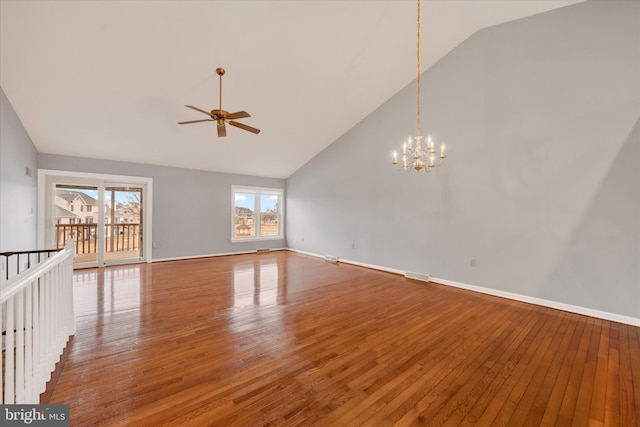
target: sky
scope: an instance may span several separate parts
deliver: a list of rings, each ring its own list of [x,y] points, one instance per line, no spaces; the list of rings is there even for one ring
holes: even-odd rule
[[[254,210],[254,194],[236,193],[235,198],[235,206],[248,208]],[[277,202],[279,196],[273,195],[261,195],[261,210],[264,211],[268,209],[273,209]]]

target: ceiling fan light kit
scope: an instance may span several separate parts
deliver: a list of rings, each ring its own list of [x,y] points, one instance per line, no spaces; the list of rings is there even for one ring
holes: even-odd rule
[[[240,111],[232,113],[222,109],[222,77],[225,73],[224,68],[217,68],[216,71],[219,76],[219,108],[208,111],[189,105],[184,106],[209,116],[209,119],[203,119],[179,122],[180,125],[204,122],[213,121],[217,123],[217,131],[218,137],[226,137],[226,124],[248,131],[255,134],[260,133],[260,130],[242,123],[234,121],[237,119],[252,117],[245,111]]]

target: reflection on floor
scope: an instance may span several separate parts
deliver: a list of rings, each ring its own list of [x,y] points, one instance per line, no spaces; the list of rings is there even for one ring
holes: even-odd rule
[[[74,299],[76,316],[93,315],[113,314],[125,311],[140,310],[141,298],[141,270],[146,266],[138,265],[129,265],[110,268],[77,270],[74,275]]]
[[[260,259],[234,265],[233,271],[234,297],[234,307],[241,307],[253,305],[272,305],[276,304],[279,285],[278,280],[278,266],[274,259]]]

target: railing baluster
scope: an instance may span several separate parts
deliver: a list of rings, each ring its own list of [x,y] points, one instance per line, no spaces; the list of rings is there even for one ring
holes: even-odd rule
[[[0,302],[0,332],[5,330],[3,312],[6,311],[2,308],[6,305]],[[0,373],[4,368],[4,361],[5,359],[4,354],[5,352],[0,349]],[[4,402],[4,381],[0,381],[0,402]],[[7,377],[3,376],[3,380]]]
[[[45,277],[44,296],[44,305],[45,309],[44,312],[45,326],[44,333],[46,341],[45,342],[44,352],[45,360],[45,369],[47,372],[50,371],[50,367],[49,362],[51,350],[52,327],[51,316],[51,300],[52,284],[50,279],[52,273],[51,271],[47,271],[44,276]]]
[[[33,363],[34,375],[34,391],[37,395],[42,391],[36,386],[41,383],[43,374],[41,362],[41,335],[40,308],[40,296],[41,294],[42,280],[40,277],[34,287],[34,290],[32,302],[33,322],[34,329],[33,338],[33,345],[34,359]]]
[[[14,299],[12,298],[7,301],[7,321],[5,341],[5,345],[6,349],[5,354],[5,380],[4,378],[5,387],[4,404],[15,404],[15,378],[14,355],[14,307]]]
[[[16,401],[19,402],[24,401],[24,391],[25,373],[24,360],[25,344],[24,335],[25,331],[24,324],[24,294],[22,289],[15,297],[15,301],[16,303],[14,308],[15,312],[16,322],[15,334],[16,338],[15,354],[15,387]]]
[[[32,298],[33,288],[37,281],[30,283],[25,290],[25,398],[30,400],[34,398],[33,385],[33,379],[34,375],[33,366],[33,334],[34,330],[33,325]]]
[[[47,327],[46,310],[45,297],[47,285],[47,278],[45,273],[41,278],[41,282],[38,308],[39,312],[39,323],[40,321],[39,334],[39,350],[41,381],[45,376],[47,371],[46,368],[46,359],[47,345],[46,341]]]

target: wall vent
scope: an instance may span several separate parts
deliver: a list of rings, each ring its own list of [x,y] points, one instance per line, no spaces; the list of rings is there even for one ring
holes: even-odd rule
[[[324,258],[325,261],[333,263],[337,263],[338,261],[338,257],[333,255],[325,255]]]
[[[408,278],[427,282],[430,281],[430,276],[427,274],[418,273],[414,272],[407,272],[409,271],[405,272],[405,277]]]
[[[268,248],[258,248],[256,251],[256,253],[265,253],[270,252],[270,249]]]

